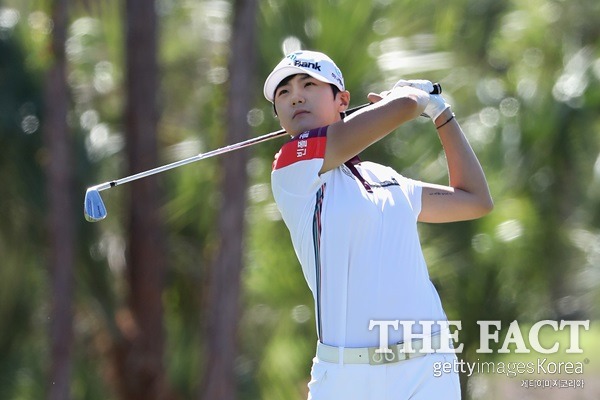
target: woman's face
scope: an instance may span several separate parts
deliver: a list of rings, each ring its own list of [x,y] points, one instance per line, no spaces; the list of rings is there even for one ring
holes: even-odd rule
[[[298,74],[277,88],[274,97],[275,108],[281,125],[289,134],[293,136],[308,130],[332,124],[340,119],[340,113],[346,109],[347,103],[344,99],[343,91],[334,98],[330,84],[322,82],[306,74]]]

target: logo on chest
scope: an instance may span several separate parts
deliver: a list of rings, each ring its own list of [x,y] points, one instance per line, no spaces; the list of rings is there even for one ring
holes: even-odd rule
[[[399,182],[393,177],[390,177],[389,179],[376,182],[369,181],[363,177],[354,165],[346,163],[344,166],[343,171],[345,175],[351,178],[359,181],[366,190],[371,194],[374,188],[383,188],[393,186],[400,186]]]

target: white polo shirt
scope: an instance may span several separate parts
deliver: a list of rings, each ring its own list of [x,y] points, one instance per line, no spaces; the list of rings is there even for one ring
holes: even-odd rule
[[[370,320],[446,321],[446,317],[437,292],[430,280],[420,244],[416,224],[421,208],[422,183],[404,177],[388,167],[369,162],[347,163],[320,175],[327,139],[327,126],[297,135],[283,146],[273,163],[272,188],[277,205],[289,230],[294,248],[315,301],[317,333],[320,341],[328,345],[342,347],[379,347],[379,327],[369,331]],[[402,330],[389,329],[390,344],[403,340]]]

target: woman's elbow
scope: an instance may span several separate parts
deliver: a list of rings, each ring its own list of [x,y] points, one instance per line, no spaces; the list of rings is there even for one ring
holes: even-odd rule
[[[492,211],[494,207],[494,203],[492,197],[488,195],[481,199],[479,203],[479,217],[482,217],[492,212]]]
[[[403,116],[403,119],[408,120],[414,119],[422,114],[427,104],[427,101],[425,97],[417,95],[413,93],[409,93],[405,95],[398,97],[390,97],[385,99],[390,103],[394,110],[394,114],[397,116]]]
[[[410,105],[408,106],[411,114],[412,118],[416,118],[420,116],[424,111],[427,104],[429,100],[424,97],[416,96],[412,96],[406,97]]]

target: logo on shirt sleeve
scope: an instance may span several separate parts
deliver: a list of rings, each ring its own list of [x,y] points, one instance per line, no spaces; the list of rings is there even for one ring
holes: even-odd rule
[[[301,134],[298,138],[297,144],[297,148],[296,155],[297,153],[297,158],[301,158],[307,155],[308,147],[308,140],[309,134],[310,133],[306,132]]]
[[[315,159],[320,159],[324,158],[326,143],[326,127],[305,132],[295,137],[283,146],[273,165],[274,170],[293,164],[300,161]]]

